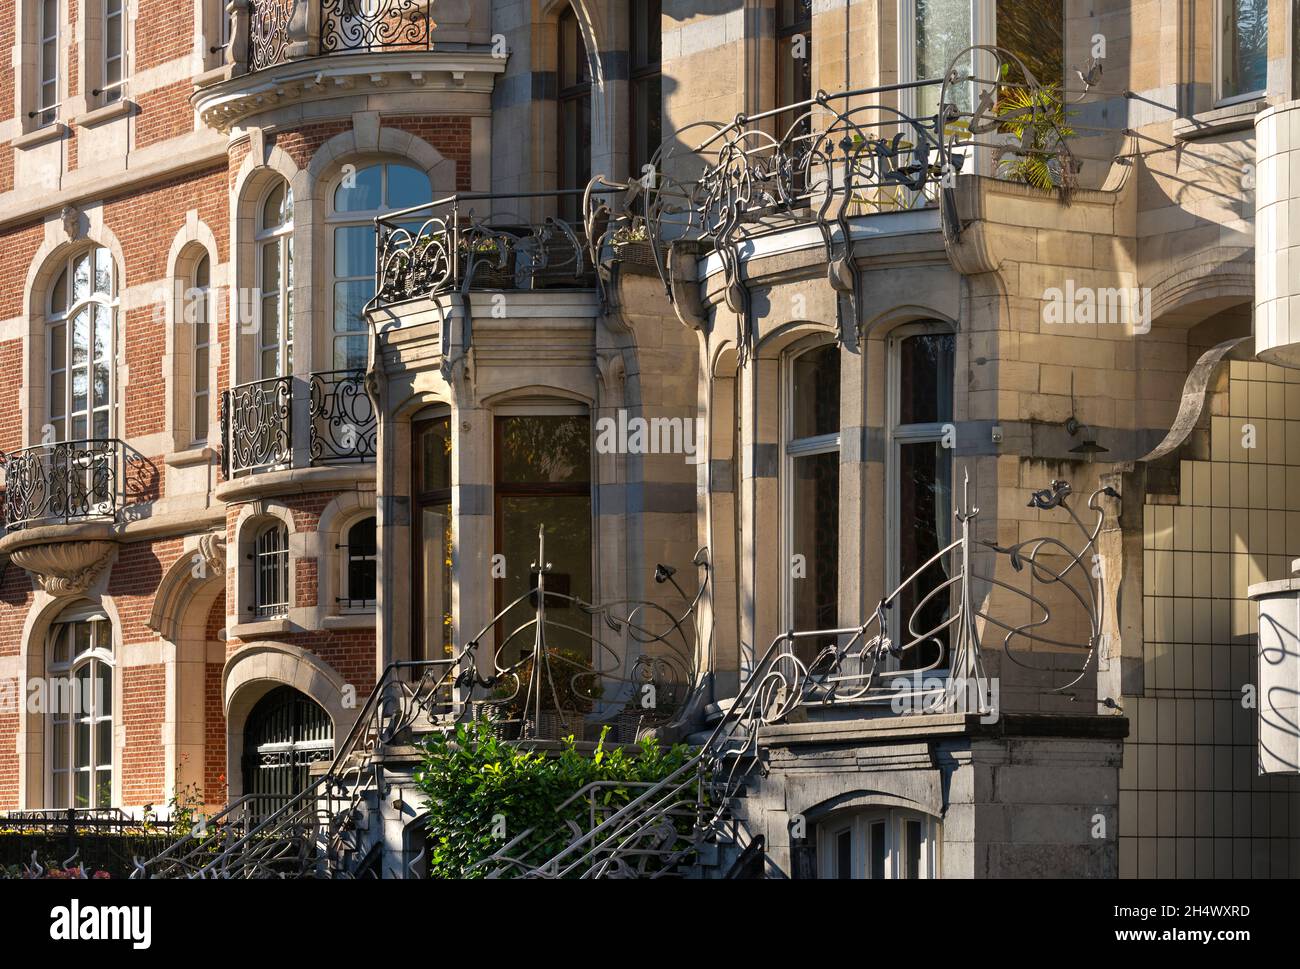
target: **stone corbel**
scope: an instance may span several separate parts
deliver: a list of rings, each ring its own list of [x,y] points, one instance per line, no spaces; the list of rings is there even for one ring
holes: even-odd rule
[[[198,541],[198,550],[202,557],[205,567],[209,575],[223,575],[226,570],[226,556],[227,542],[224,534],[217,532],[212,532],[201,535]]]
[[[83,594],[98,578],[110,560],[116,546],[114,542],[94,540],[60,542],[29,546],[11,552],[11,559],[19,566],[29,572],[44,591],[53,596],[63,597]]]
[[[699,244],[691,240],[674,240],[670,245],[668,255],[668,273],[673,307],[680,322],[692,330],[701,330],[707,325],[707,316],[700,295],[698,275]]]

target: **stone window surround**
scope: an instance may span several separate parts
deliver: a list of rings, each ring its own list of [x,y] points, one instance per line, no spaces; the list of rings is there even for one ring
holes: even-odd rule
[[[288,632],[297,627],[308,625],[302,622],[304,610],[297,607],[297,562],[304,557],[308,535],[297,530],[291,509],[279,502],[258,500],[245,506],[235,526],[235,554],[228,559],[235,573],[233,611],[228,604],[228,637],[249,640],[265,635]],[[257,538],[269,527],[277,524],[284,525],[288,534],[287,597],[288,607],[284,616],[261,618],[254,615],[256,568],[254,555]]]
[[[859,877],[858,873],[866,873],[870,862],[868,855],[870,827],[878,823],[883,824],[885,836],[885,879],[900,878],[898,871],[902,854],[902,830],[905,822],[914,821],[922,824],[921,857],[919,879],[935,879],[941,870],[940,859],[942,848],[940,820],[934,816],[898,807],[880,806],[838,811],[819,823],[816,830],[818,878],[841,877],[829,874],[836,869],[835,838],[845,833],[851,836],[853,877]]]
[[[167,320],[165,358],[162,365],[167,382],[165,423],[172,440],[173,457],[202,459],[204,450],[216,447],[219,395],[216,391],[222,321],[226,319],[224,299],[227,265],[220,262],[215,238],[210,229],[198,219],[197,211],[192,210],[187,215],[186,223],[173,241],[167,264],[167,277],[172,289],[166,300]],[[189,292],[194,283],[194,273],[200,258],[206,254],[209,261],[209,408],[207,441],[194,440],[192,424],[193,352],[193,328],[185,324]]]
[[[27,148],[61,136],[67,125],[58,119],[67,115],[65,103],[67,96],[68,70],[67,55],[69,32],[67,4],[76,0],[60,0],[58,29],[60,61],[58,66],[55,103],[53,107],[54,119],[50,124],[40,125],[35,113],[39,103],[40,89],[40,39],[41,0],[19,0],[16,22],[15,50],[18,56],[15,74],[14,96],[14,113],[19,123],[20,134],[13,141],[15,147]]]

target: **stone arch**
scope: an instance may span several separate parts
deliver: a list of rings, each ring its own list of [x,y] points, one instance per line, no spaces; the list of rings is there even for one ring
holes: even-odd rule
[[[343,591],[343,573],[346,566],[345,549],[348,529],[366,517],[377,517],[376,493],[372,491],[351,490],[339,494],[326,505],[321,514],[316,530],[318,601],[328,616],[339,612],[337,602]]]
[[[233,799],[243,794],[242,763],[245,725],[249,714],[259,700],[277,686],[291,686],[321,706],[331,718],[336,743],[352,725],[359,710],[344,706],[345,680],[326,662],[310,651],[290,644],[263,641],[243,645],[228,658],[222,674],[222,696],[226,722],[226,756],[229,797]]]
[[[412,161],[427,173],[435,199],[439,192],[452,193],[456,190],[456,162],[446,158],[423,138],[397,128],[382,127],[376,114],[373,127],[367,125],[357,126],[332,137],[320,146],[309,161],[306,171],[313,187],[313,198],[325,199],[323,188],[330,183],[343,164],[354,158],[388,158]]]

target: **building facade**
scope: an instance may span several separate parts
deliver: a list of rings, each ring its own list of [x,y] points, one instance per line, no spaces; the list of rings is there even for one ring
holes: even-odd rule
[[[363,12],[344,0],[6,0],[0,22],[13,56],[0,107],[0,448],[6,453],[0,584],[0,810],[123,809],[290,798],[369,746],[388,749],[382,793],[351,782],[383,874],[413,873],[421,808],[409,791],[409,733],[489,708],[534,739],[659,736],[694,741],[721,764],[730,730],[758,767],[724,790],[731,836],[699,853],[688,873],[711,878],[755,859],[770,877],[1290,877],[1300,873],[1300,766],[1292,559],[1300,550],[1300,357],[1290,336],[1291,134],[1300,92],[1297,10],[1285,0],[723,0],[389,0]],[[66,683],[87,687],[72,710],[53,701]]]

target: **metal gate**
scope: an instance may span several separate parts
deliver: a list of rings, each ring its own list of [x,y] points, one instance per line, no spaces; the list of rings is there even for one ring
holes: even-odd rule
[[[331,720],[325,710],[305,695],[291,687],[283,686],[272,690],[255,705],[247,720],[244,737],[243,773],[244,793],[265,795],[257,801],[261,812],[294,796],[307,786],[311,763],[331,761],[333,753],[333,736]]]

